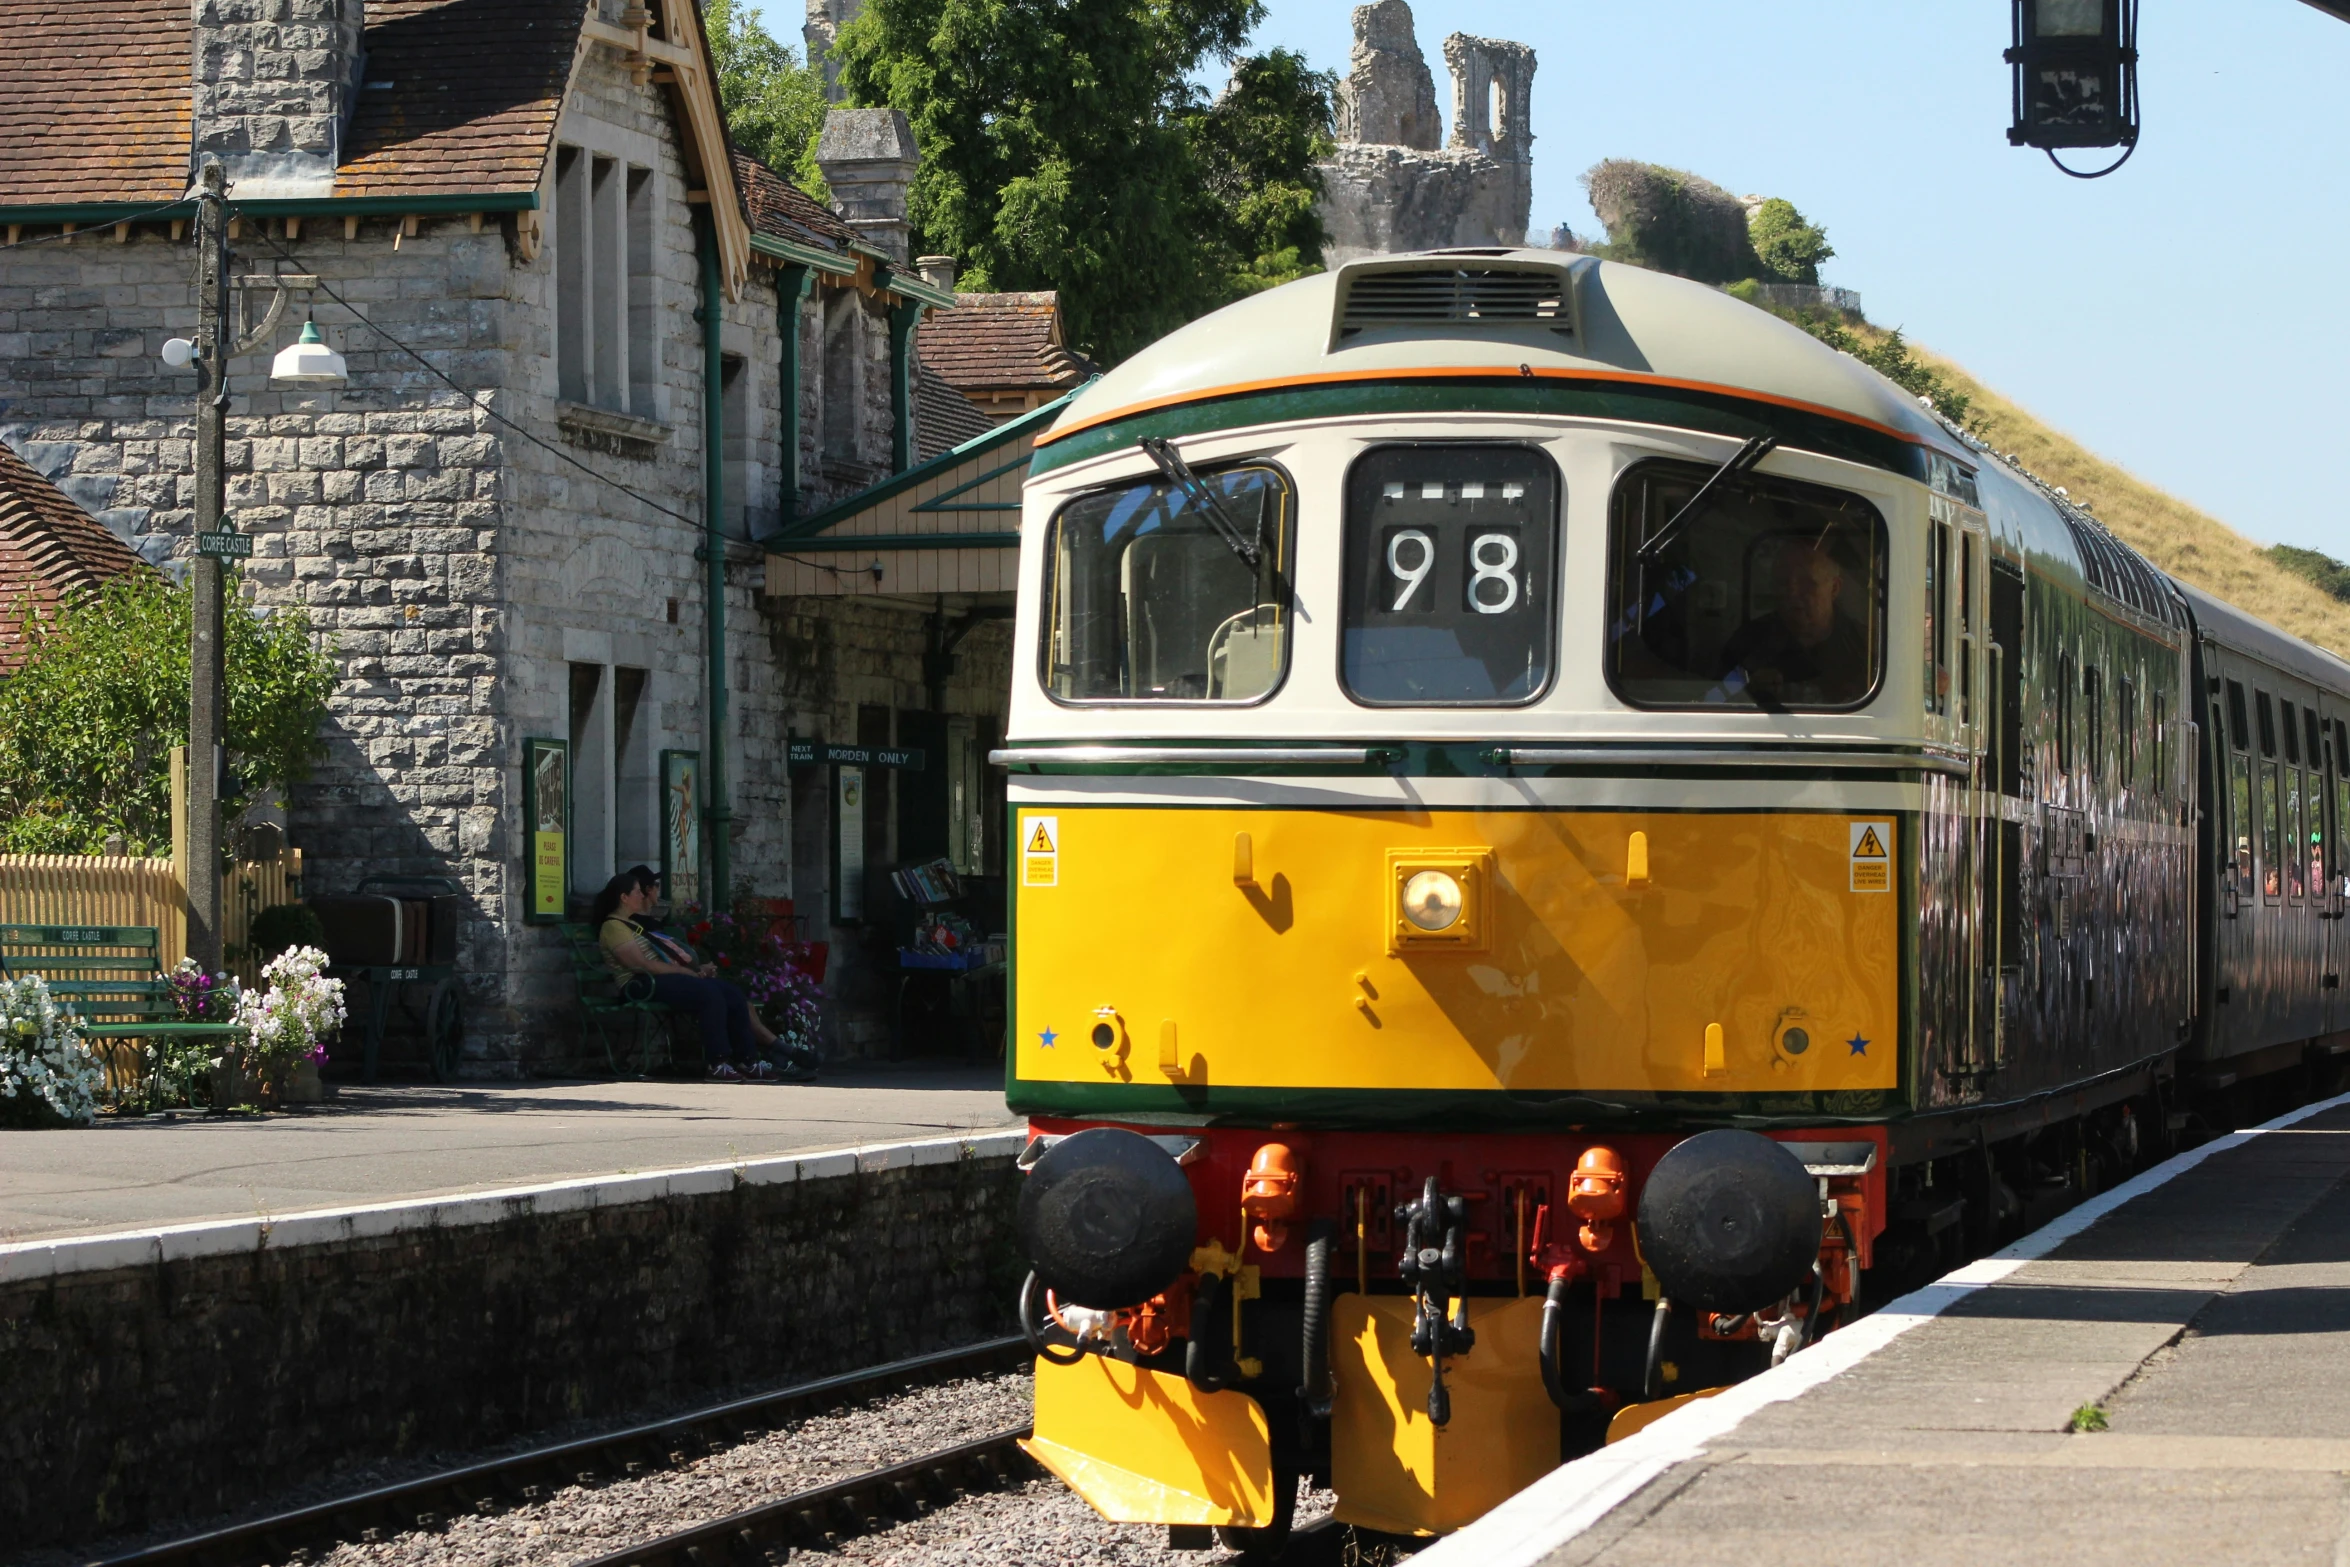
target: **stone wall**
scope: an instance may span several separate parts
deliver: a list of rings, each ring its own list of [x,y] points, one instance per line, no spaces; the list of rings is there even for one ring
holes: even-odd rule
[[[14,1548],[76,1543],[260,1504],[288,1489],[373,1460],[479,1451],[566,1421],[652,1414],[754,1387],[825,1375],[1009,1332],[1020,1271],[1012,1235],[1019,1133],[384,1207],[269,1223],[243,1221],[0,1251],[0,1538]]]

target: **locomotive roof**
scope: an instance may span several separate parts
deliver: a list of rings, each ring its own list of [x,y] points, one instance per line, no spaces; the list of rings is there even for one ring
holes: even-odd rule
[[[1698,388],[1814,409],[1934,446],[1973,464],[1917,401],[1873,370],[1773,315],[1708,286],[1648,269],[1550,250],[1434,251],[1364,259],[1246,298],[1180,328],[1107,373],[1075,399],[1046,440],[1131,414],[1245,393],[1337,382],[1413,379],[1435,375],[1534,375]],[[1550,277],[1552,301],[1505,289],[1485,296],[1508,312],[1444,318],[1441,294],[1399,300],[1396,290],[1450,273],[1466,278],[1452,297],[1475,299],[1480,280]]]

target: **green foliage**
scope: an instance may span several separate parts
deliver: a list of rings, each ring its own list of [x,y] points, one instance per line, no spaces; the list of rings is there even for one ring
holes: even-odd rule
[[[2278,566],[2307,580],[2337,600],[2350,601],[2350,566],[2320,552],[2278,543],[2259,552]]]
[[[1749,220],[1749,236],[1765,277],[1773,281],[1817,286],[1819,282],[1819,265],[1835,255],[1823,230],[1807,221],[1793,204],[1779,197],[1764,200]]]
[[[2076,1432],[2094,1432],[2108,1430],[2108,1419],[2103,1410],[2093,1404],[2081,1406],[2073,1412],[2070,1421],[2070,1428]]]
[[[821,72],[801,62],[796,51],[767,31],[755,9],[737,9],[740,0],[704,0],[704,23],[716,63],[718,87],[734,145],[816,197],[828,201],[829,193],[813,157],[826,109]]]
[[[1824,311],[1798,310],[1787,314],[1786,319],[1829,346],[1852,355],[1913,395],[1928,399],[1940,415],[1963,428],[1969,421],[1972,400],[1940,373],[1919,359],[1906,343],[1900,329],[1889,329],[1873,340],[1852,331],[1835,315]]]
[[[1591,250],[1602,257],[1717,285],[1759,275],[1762,269],[1750,237],[1744,208],[1738,199],[1712,183],[1685,171],[1630,160],[1610,159],[1596,165],[1582,177],[1593,207],[1608,229],[1608,244]]]
[[[1059,289],[1073,345],[1111,363],[1231,298],[1321,266],[1312,159],[1330,134],[1329,80],[1283,52],[1243,63],[1225,97],[1206,105],[1189,77],[1208,58],[1233,59],[1264,11],[1258,0],[1066,0],[1048,7],[991,0],[870,0],[834,44],[845,88],[857,104],[898,107],[909,116],[924,155],[910,200],[918,250],[957,255],[967,289]]]
[[[1228,297],[1241,297],[1320,270],[1324,231],[1316,207],[1323,188],[1315,163],[1333,150],[1332,104],[1336,75],[1312,70],[1302,55],[1277,48],[1264,55],[1238,61],[1226,90],[1212,105],[1186,113],[1183,125],[1219,224],[1215,239]]]
[[[253,918],[250,929],[251,946],[265,962],[289,949],[297,946],[325,947],[326,934],[323,924],[316,912],[306,903],[274,905],[260,910]]]
[[[0,846],[15,853],[96,853],[108,835],[120,833],[133,853],[167,853],[170,841],[169,753],[188,737],[191,592],[153,573],[125,574],[46,619],[19,608],[25,662],[0,685]],[[221,801],[224,826],[268,794],[304,777],[324,749],[318,733],[335,680],[334,663],[314,645],[306,612],[284,608],[263,619],[236,601],[233,576],[225,621],[226,735],[230,776]]]

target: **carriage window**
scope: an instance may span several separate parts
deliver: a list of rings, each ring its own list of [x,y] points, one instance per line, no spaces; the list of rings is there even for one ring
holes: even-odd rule
[[[1502,705],[1532,701],[1549,683],[1555,634],[1555,566],[1560,490],[1551,460],[1520,445],[1393,445],[1368,451],[1353,467],[1347,485],[1342,679],[1352,698],[1372,705]]]
[[[2128,676],[2122,676],[2117,683],[2116,733],[2119,747],[2118,768],[2119,781],[2125,788],[2135,785],[2140,736],[2137,731],[2136,683]]]
[[[1860,706],[1878,689],[1883,663],[1885,528],[1877,510],[1857,496],[1819,486],[1751,475],[1719,484],[1696,512],[1683,511],[1714,470],[1703,465],[1659,460],[1637,465],[1620,481],[1611,506],[1611,556],[1606,657],[1608,678],[1617,695],[1634,706],[1833,710]]]
[[[1247,466],[1202,474],[1202,481],[1222,503],[1219,517],[1157,478],[1082,495],[1063,507],[1052,524],[1047,565],[1044,679],[1048,693],[1064,701],[1252,701],[1271,693],[1284,671],[1289,616],[1287,578],[1293,496],[1286,476],[1268,466]],[[1254,567],[1244,558],[1244,546],[1257,549]]]
[[[2268,758],[2275,758],[2277,750],[2273,706],[2269,693],[2255,690],[2255,703],[2258,719],[2259,745],[2261,756]]]
[[[2084,691],[2088,720],[2087,754],[2088,772],[2092,781],[2101,781],[2103,776],[2103,748],[2104,740],[2102,672],[2096,665],[2088,665],[2083,672]]]

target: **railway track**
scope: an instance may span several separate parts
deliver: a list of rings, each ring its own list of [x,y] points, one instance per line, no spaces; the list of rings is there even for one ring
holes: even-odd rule
[[[1023,1425],[809,1489],[593,1559],[580,1567],[711,1567],[779,1560],[793,1547],[823,1548],[851,1534],[872,1532],[959,1500],[974,1487],[992,1489],[1032,1464],[1016,1445],[1031,1429]]]
[[[784,1387],[626,1427],[488,1459],[99,1559],[91,1567],[236,1567],[293,1560],[298,1554],[340,1541],[368,1541],[396,1531],[436,1528],[458,1513],[491,1513],[542,1497],[557,1488],[673,1468],[741,1441],[756,1439],[786,1420],[869,1394],[1016,1366],[1030,1354],[1017,1334]],[[879,1519],[940,1483],[930,1470],[978,1481],[976,1465],[1000,1475],[1025,1458],[1013,1444],[1027,1431],[1018,1428],[808,1492],[842,1494],[801,1505],[838,1534],[858,1507],[871,1501],[883,1509],[854,1520]],[[688,1532],[702,1557],[640,1558],[624,1553],[610,1560],[725,1561]],[[981,1450],[1009,1453],[998,1468]]]

